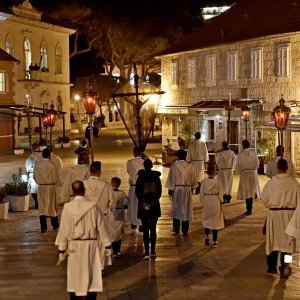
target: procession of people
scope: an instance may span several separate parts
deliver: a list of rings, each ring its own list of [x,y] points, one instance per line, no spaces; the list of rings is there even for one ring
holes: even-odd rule
[[[70,167],[62,178],[63,165],[60,158],[47,148],[40,152],[37,146],[33,144],[33,150],[26,162],[31,187],[30,191],[35,201],[35,208],[39,209],[41,233],[47,233],[47,217],[50,217],[53,230],[59,230],[55,242],[59,251],[59,264],[68,257],[68,280],[67,289],[70,294],[70,299],[78,299],[83,296],[87,299],[96,299],[96,293],[102,291],[102,271],[116,259],[122,258],[121,244],[125,222],[130,224],[132,234],[138,234],[137,229],[143,234],[144,254],[140,256],[145,260],[156,259],[157,222],[161,215],[160,198],[162,194],[161,173],[152,169],[153,165],[151,160],[144,157],[142,151],[136,146],[133,150],[133,158],[128,160],[126,167],[129,179],[129,187],[128,194],[120,189],[121,179],[114,176],[109,183],[102,179],[102,165],[100,161],[90,162],[90,150],[84,142],[75,152],[78,156],[77,165]],[[202,205],[202,221],[204,246],[218,247],[219,231],[226,227],[223,205],[229,204],[232,198],[246,201],[246,210],[245,217],[253,213],[253,200],[259,198],[269,211],[265,223],[266,234],[267,274],[272,275],[280,273],[281,277],[288,277],[291,271],[284,257],[299,251],[300,225],[300,185],[295,178],[295,170],[291,161],[282,157],[284,149],[277,146],[277,156],[268,163],[267,174],[270,179],[260,194],[257,173],[259,161],[256,153],[247,140],[242,141],[243,150],[237,155],[229,149],[227,141],[222,142],[222,149],[216,155],[216,160],[210,162],[206,144],[200,140],[201,134],[196,132],[194,141],[190,143],[189,150],[179,149],[177,153],[178,159],[170,167],[165,185],[170,199],[169,214],[173,221],[173,235],[178,236],[181,232],[184,237],[188,236],[190,223],[193,219],[193,200],[197,197]],[[238,196],[232,195],[233,173],[239,174]],[[60,219],[58,215],[58,202],[64,205]]]

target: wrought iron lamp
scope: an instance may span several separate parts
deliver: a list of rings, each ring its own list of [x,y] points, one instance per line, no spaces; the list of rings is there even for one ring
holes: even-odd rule
[[[47,111],[47,115],[48,127],[50,127],[49,147],[49,149],[50,153],[51,151],[52,133],[52,129],[55,125],[57,118],[57,112],[54,108],[53,102],[50,106],[50,110]],[[49,160],[51,156],[50,154],[49,158]]]
[[[243,120],[245,123],[245,136],[247,141],[247,124],[250,118],[251,108],[247,106],[247,105],[246,103],[244,107],[242,107],[241,111],[242,109],[242,114]]]

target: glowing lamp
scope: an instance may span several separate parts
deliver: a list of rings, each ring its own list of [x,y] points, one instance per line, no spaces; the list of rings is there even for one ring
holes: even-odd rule
[[[48,118],[47,114],[45,112],[42,116],[42,121],[44,128],[48,128],[49,127]]]
[[[242,110],[242,114],[244,122],[248,122],[250,118],[250,116],[251,108],[246,105],[240,110]]]
[[[278,130],[283,130],[286,128],[291,110],[290,108],[284,105],[285,101],[283,97],[281,97],[281,98],[279,101],[279,105],[275,107],[273,111],[273,115],[275,126]]]
[[[48,126],[53,127],[55,125],[57,118],[57,112],[54,108],[53,102],[50,107],[50,110],[47,112]]]
[[[97,94],[96,93],[89,90],[84,96],[84,106],[87,114],[92,115],[95,113],[96,105]]]

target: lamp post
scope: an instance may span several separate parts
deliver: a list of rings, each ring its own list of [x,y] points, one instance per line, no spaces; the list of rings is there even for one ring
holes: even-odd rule
[[[49,150],[51,154],[51,150],[52,134],[52,129],[55,125],[57,117],[57,112],[54,108],[53,102],[50,107],[50,110],[47,111],[47,115],[48,125],[50,127],[50,131],[49,146]],[[49,157],[49,161],[51,157],[51,155],[50,154]]]
[[[286,128],[291,110],[290,108],[284,105],[285,101],[282,95],[279,101],[279,105],[276,106],[273,110],[273,114],[275,126],[280,134],[280,136],[279,145],[283,146],[283,132]],[[283,147],[281,147],[281,157],[283,157]]]
[[[23,111],[25,112],[27,116],[28,126],[28,130],[29,146],[31,152],[32,150],[32,134],[31,117],[32,112],[33,114],[34,109],[35,108],[31,106],[31,99],[30,95],[26,94],[26,98],[27,106],[25,110]]]
[[[81,99],[80,95],[76,94],[74,97],[75,102],[76,100],[77,106],[77,123],[78,129],[81,133],[82,132],[81,127],[81,122],[80,113],[79,106],[79,102]]]
[[[83,95],[84,101],[84,106],[86,111],[86,115],[87,113],[89,117],[89,122],[90,136],[89,140],[91,153],[91,161],[94,162],[94,158],[93,139],[93,133],[92,118],[93,114],[95,114],[96,103],[97,97],[97,93],[91,91],[91,87],[90,84],[88,84],[86,93]]]
[[[229,93],[229,104],[227,105],[225,105],[225,109],[227,112],[227,117],[228,115],[227,120],[227,143],[230,144],[231,134],[231,112],[235,110],[235,106],[232,106],[231,103],[231,93]]]
[[[247,141],[247,124],[250,118],[250,116],[251,108],[247,106],[247,105],[246,103],[244,107],[242,107],[241,111],[242,109],[242,114],[244,122],[245,122],[245,127],[246,139]]]
[[[46,145],[48,148],[48,129],[49,125],[48,120],[48,116],[45,110],[42,115],[42,119],[43,127],[45,128],[46,134]]]

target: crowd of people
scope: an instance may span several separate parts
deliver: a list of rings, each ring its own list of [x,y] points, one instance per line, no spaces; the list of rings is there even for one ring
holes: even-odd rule
[[[161,172],[152,170],[153,164],[149,158],[142,157],[142,153],[137,146],[133,151],[133,158],[127,161],[127,170],[129,181],[129,193],[120,190],[121,178],[113,177],[109,183],[101,179],[101,161],[90,162],[90,149],[84,140],[75,151],[78,157],[77,165],[69,168],[63,179],[61,175],[63,167],[62,160],[47,148],[40,152],[37,145],[33,144],[32,152],[26,162],[32,195],[35,201],[35,206],[39,211],[41,233],[47,232],[47,217],[50,217],[53,230],[58,230],[56,241],[59,253],[59,263],[68,257],[67,288],[71,299],[86,297],[85,299],[96,299],[96,293],[102,291],[102,270],[112,263],[113,258],[119,258],[121,254],[121,242],[125,220],[129,222],[133,235],[137,230],[143,233],[144,260],[156,258],[156,228],[158,220],[161,215],[160,198],[162,193]],[[283,146],[277,147],[277,156],[268,163],[267,174],[271,179],[260,194],[257,173],[259,161],[255,151],[249,147],[250,143],[246,139],[242,143],[243,149],[237,156],[229,149],[227,141],[222,143],[222,149],[216,156],[215,163],[210,163],[206,144],[201,141],[201,134],[196,132],[194,141],[189,144],[188,155],[184,149],[178,149],[178,160],[171,165],[165,186],[171,201],[169,216],[173,219],[173,235],[188,236],[190,223],[193,219],[192,195],[198,195],[202,203],[202,223],[204,230],[204,246],[218,247],[218,231],[226,226],[222,205],[231,201],[234,171],[240,176],[237,199],[245,200],[246,206],[245,216],[253,214],[253,200],[259,196],[269,211],[266,220],[266,246],[268,274],[276,274],[278,270],[283,278],[290,275],[290,269],[284,257],[299,250],[300,228],[300,185],[295,178],[295,170],[291,161],[283,159]],[[57,202],[65,203],[59,222],[57,214]],[[208,175],[205,177],[205,163],[208,163],[206,170]]]

